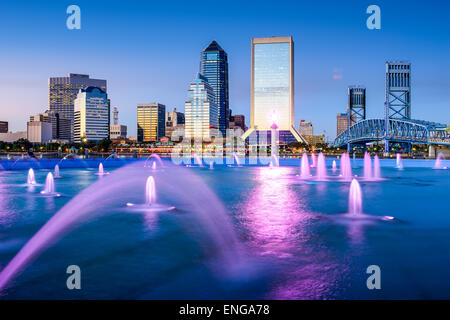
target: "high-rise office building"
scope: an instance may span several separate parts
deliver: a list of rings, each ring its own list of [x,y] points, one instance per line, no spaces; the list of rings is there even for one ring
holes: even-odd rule
[[[70,119],[62,117],[57,113],[50,111],[46,111],[46,112],[31,116],[30,115],[30,120],[27,124],[27,129],[29,140],[32,142],[40,142],[40,143],[52,141],[61,141],[66,142],[70,141],[71,137],[71,123]],[[50,131],[50,138],[47,137],[47,128],[48,124],[51,124]]]
[[[313,130],[313,126],[311,122],[308,122],[304,120],[301,120],[299,126],[299,133],[303,136],[312,136],[314,135]]]
[[[146,103],[142,104],[137,104],[137,142],[155,142],[165,136],[165,105],[157,103]]]
[[[52,119],[49,114],[39,114],[30,117],[30,121],[27,124],[27,138],[30,142],[35,143],[46,143],[51,141],[53,136]]]
[[[78,143],[87,140],[93,142],[97,142],[101,140],[109,138],[110,116],[110,104],[106,92],[100,88],[94,87],[89,87],[80,90],[74,102],[74,141]]]
[[[411,64],[408,62],[386,62],[386,117],[390,119],[397,119],[406,120],[411,118]]]
[[[228,72],[228,65],[227,54],[216,41],[212,41],[201,53],[200,68],[200,73],[207,79],[215,94],[215,103],[218,108],[218,115],[219,129],[225,138],[226,130],[229,126],[229,95]]]
[[[184,130],[185,121],[185,117],[184,113],[180,112],[178,112],[176,108],[171,112],[166,112],[166,118],[165,116],[166,125],[165,123],[166,129],[166,136],[170,138],[171,137],[173,132],[178,129],[183,130]]]
[[[348,103],[347,110],[349,125],[350,126],[358,122],[366,119],[366,88],[358,86],[350,86],[348,89]]]
[[[252,51],[251,90],[251,128],[244,134],[243,138],[247,138],[253,132],[265,131],[270,135],[270,128],[275,120],[279,130],[279,141],[286,144],[298,141],[307,143],[294,127],[294,44],[292,37],[252,38]]]
[[[336,115],[337,123],[337,136],[338,136],[343,132],[348,129],[349,119],[348,114],[346,113],[340,113]]]
[[[188,98],[185,103],[185,136],[188,138],[195,138],[210,139],[213,133],[210,129],[218,129],[218,107],[215,102],[215,96],[213,88],[209,84],[207,78],[200,74],[197,74],[196,78],[191,83],[190,88],[188,91]]]
[[[230,110],[230,129],[235,129],[239,128],[243,130],[244,132],[248,129],[245,123],[245,116],[240,114],[232,115],[231,108]]]
[[[9,128],[8,127],[8,122],[6,121],[0,121],[0,133],[8,133]]]
[[[60,117],[70,119],[73,127],[74,115],[74,101],[77,97],[79,90],[84,89],[91,86],[101,88],[106,94],[107,90],[107,80],[93,79],[89,78],[90,75],[69,73],[67,77],[53,77],[49,78],[49,110],[59,114]]]

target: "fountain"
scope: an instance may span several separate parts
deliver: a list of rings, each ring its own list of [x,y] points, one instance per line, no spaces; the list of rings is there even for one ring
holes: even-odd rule
[[[354,215],[352,216],[357,216],[362,214],[362,193],[360,185],[356,179],[353,179],[350,186],[349,199],[349,214]]]
[[[59,166],[60,165],[56,164],[54,170],[54,178],[61,178],[60,173]]]
[[[154,178],[151,176],[150,176],[147,178],[146,187],[145,193],[146,197],[146,205],[150,206],[151,205],[155,203],[156,203],[156,190]]]
[[[433,168],[436,169],[447,169],[447,167],[443,167],[442,164],[442,160],[445,160],[445,158],[443,154],[444,153],[439,153],[436,158],[436,160]]]
[[[163,162],[159,155],[155,154],[152,154],[145,160],[144,167],[147,167],[147,164],[150,159],[155,159],[156,162],[159,167],[163,167]],[[138,156],[134,156],[135,159]]]
[[[310,168],[308,158],[308,156],[305,152],[302,156],[301,160],[300,175],[302,179],[309,179],[311,176],[310,172]]]
[[[98,169],[98,175],[102,176],[103,174],[104,176],[104,170],[103,165],[104,164],[100,163]]]
[[[214,162],[212,159],[209,165],[209,167],[212,171],[214,167]]]
[[[317,175],[317,180],[326,180],[327,176],[325,158],[322,152],[320,152],[318,157],[317,170],[316,177]]]
[[[332,165],[332,170],[334,173],[337,169],[337,165],[336,160],[333,160]]]
[[[279,167],[279,160],[277,156],[276,155],[272,155],[271,158],[270,166],[273,167]]]
[[[372,171],[372,160],[370,156],[367,152],[365,152],[364,157],[364,177],[365,179],[370,180],[373,178]]]
[[[375,155],[374,160],[374,179],[378,180],[381,179],[380,161],[378,155]]]
[[[52,173],[50,171],[47,175],[45,185],[44,190],[41,191],[41,194],[49,196],[59,196],[61,195],[55,192],[54,178]]]
[[[316,156],[314,152],[313,154],[312,152],[311,157],[312,162],[311,167],[314,168],[317,166],[316,160]]]
[[[133,163],[116,170],[111,174],[110,179],[99,179],[91,185],[79,193],[52,216],[28,241],[12,259],[7,265],[3,265],[0,274],[0,294],[2,294],[11,280],[21,272],[43,252],[53,245],[70,231],[93,219],[108,215],[120,206],[129,197],[136,197],[136,186],[145,184],[147,194],[150,200],[155,199],[153,185],[145,174],[141,163]],[[177,223],[191,233],[192,221],[198,230],[194,230],[196,238],[200,241],[200,249],[215,252],[214,263],[210,266],[215,272],[232,277],[243,272],[240,267],[245,267],[243,259],[246,255],[236,235],[228,213],[217,196],[205,183],[201,178],[195,175],[189,170],[167,163],[165,172],[155,171],[154,180],[162,195],[169,197],[174,204],[181,207],[189,213],[189,219],[180,219]],[[146,211],[140,210],[145,215],[151,213],[153,207],[158,207],[157,203],[152,202],[150,206],[145,203]],[[133,208],[126,208],[132,213]]]
[[[401,169],[403,169],[403,165],[402,160],[400,153],[397,153],[396,156],[396,168]]]
[[[352,169],[349,155],[348,153],[344,153],[341,157],[340,170],[341,168],[341,176],[343,179],[348,181],[352,179]]]
[[[157,166],[156,167],[156,163],[155,160],[152,164],[152,170],[156,170]]]
[[[34,170],[31,167],[28,172],[27,183],[27,184],[31,185],[35,185],[36,183]]]

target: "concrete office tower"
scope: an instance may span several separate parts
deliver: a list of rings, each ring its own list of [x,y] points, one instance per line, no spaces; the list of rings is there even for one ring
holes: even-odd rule
[[[313,126],[311,122],[308,122],[304,120],[301,120],[299,126],[299,133],[303,136],[313,136]]]
[[[137,142],[155,142],[165,136],[165,105],[157,103],[145,103],[137,105]]]
[[[31,117],[30,116],[30,120],[27,124],[27,138],[30,142],[35,143],[46,143],[51,142],[53,135],[52,121],[51,117],[47,114],[39,114]]]
[[[40,142],[40,143],[53,141],[64,142],[69,142],[71,138],[71,123],[70,119],[64,118],[57,113],[50,111],[46,111],[46,112],[31,116],[30,115],[30,120],[27,124],[27,133],[30,141],[33,142]],[[51,124],[50,132],[50,136],[48,139],[47,125],[49,123]]]
[[[391,119],[397,119],[406,120],[411,119],[411,64],[407,62],[386,62],[386,118]]]
[[[74,141],[78,143],[82,142],[86,140],[92,142],[97,142],[104,139],[109,138],[110,111],[110,107],[106,92],[100,88],[94,87],[89,87],[80,90],[74,102]]]
[[[117,139],[126,138],[127,136],[127,126],[125,125],[120,125],[119,122],[119,113],[117,107],[113,107],[113,125],[110,125],[110,139]]]
[[[230,126],[229,124],[230,129],[235,129],[239,128],[244,132],[248,129],[245,123],[245,116],[240,114],[232,115],[231,108],[230,111]]]
[[[343,132],[348,129],[349,119],[349,118],[347,113],[340,113],[336,115],[337,125],[337,136],[338,136]]]
[[[185,103],[186,120],[185,127],[185,138],[198,138],[208,140],[214,135],[212,129],[218,129],[219,124],[218,121],[218,107],[215,102],[215,96],[213,88],[209,84],[207,78],[198,73],[196,77],[192,82],[188,91],[188,98]]]
[[[90,75],[69,73],[67,77],[53,77],[49,78],[49,110],[58,114],[64,118],[70,119],[73,128],[74,116],[74,101],[77,97],[79,90],[84,89],[91,86],[101,88],[106,94],[107,90],[107,80],[93,79],[89,78]]]
[[[200,68],[200,73],[207,79],[215,94],[215,103],[218,108],[218,115],[219,129],[225,138],[227,128],[229,128],[229,95],[228,72],[228,65],[227,54],[216,41],[212,41],[201,53]]]
[[[252,132],[266,131],[270,135],[270,129],[274,119],[279,129],[279,139],[280,143],[301,142],[307,143],[303,137],[298,133],[294,126],[294,112],[295,108],[294,99],[294,43],[292,37],[252,38],[251,97],[251,128],[244,134],[243,138],[247,138]]]
[[[349,125],[350,126],[358,122],[366,119],[366,88],[358,86],[350,86],[348,89],[348,103],[347,110]]]
[[[185,114],[181,112],[178,112],[176,108],[174,108],[172,112],[166,112],[166,118],[165,116],[166,126],[166,133],[165,133],[167,137],[171,138],[174,131],[178,129],[181,130],[179,131],[184,130],[185,120]]]

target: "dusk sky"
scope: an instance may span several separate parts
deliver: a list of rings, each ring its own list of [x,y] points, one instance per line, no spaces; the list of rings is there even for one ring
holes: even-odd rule
[[[234,114],[245,114],[247,126],[250,122],[250,71],[251,37],[293,36],[295,44],[295,115],[297,128],[301,118],[313,122],[315,133],[335,138],[337,113],[346,111],[348,85],[362,85],[367,87],[367,110],[369,118],[382,117],[385,94],[385,60],[410,61],[412,65],[412,118],[450,123],[450,1],[382,1],[378,0],[316,1],[128,1],[56,1],[2,1],[0,5],[0,119],[9,121],[11,131],[26,130],[26,122],[30,115],[45,111],[48,104],[48,78],[54,76],[66,76],[68,72],[89,74],[93,78],[106,79],[112,106],[118,106],[120,123],[128,125],[128,136],[136,136],[136,103],[161,102],[171,111],[175,107],[183,112],[189,84],[199,69],[200,51],[213,40],[217,41],[229,55],[230,106]],[[81,9],[81,30],[67,30],[66,25],[66,7],[76,3]],[[368,30],[366,8],[373,3],[381,7],[381,30]]]

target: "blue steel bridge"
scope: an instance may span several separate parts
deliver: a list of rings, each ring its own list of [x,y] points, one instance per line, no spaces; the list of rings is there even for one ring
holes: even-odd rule
[[[450,131],[447,130],[447,125],[428,121],[407,119],[406,120],[394,119],[389,119],[387,124],[385,119],[368,119],[357,122],[335,138],[334,147],[342,147],[347,146],[349,152],[352,145],[374,142],[384,141],[386,147],[385,151],[389,153],[389,142],[393,143],[422,144],[450,147]]]

